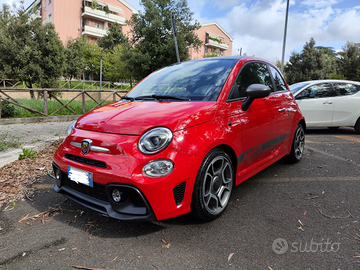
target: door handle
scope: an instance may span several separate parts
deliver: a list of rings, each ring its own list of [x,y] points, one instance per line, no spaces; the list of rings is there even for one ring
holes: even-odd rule
[[[334,102],[329,101],[325,101],[327,102],[322,103],[326,105],[327,104],[332,104]]]
[[[279,109],[278,112],[283,112],[287,109],[285,108],[281,108],[283,109]]]

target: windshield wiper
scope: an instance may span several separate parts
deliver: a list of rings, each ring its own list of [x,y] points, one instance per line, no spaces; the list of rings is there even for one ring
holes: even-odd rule
[[[132,98],[128,97],[125,98],[128,99],[137,100],[152,99],[162,101],[164,99],[170,99],[184,101],[191,101],[191,99],[189,98],[184,98],[175,96],[165,95],[143,95],[145,96],[140,96]]]
[[[121,99],[134,101],[134,98],[126,96],[122,96],[124,97],[121,97]]]

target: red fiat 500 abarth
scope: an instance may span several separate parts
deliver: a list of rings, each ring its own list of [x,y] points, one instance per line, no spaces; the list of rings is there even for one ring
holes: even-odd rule
[[[90,111],[68,127],[68,135],[55,154],[53,166],[56,179],[54,190],[89,208],[121,220],[163,220],[191,212],[202,220],[214,220],[226,210],[233,187],[284,157],[292,163],[301,160],[304,147],[304,119],[286,83],[277,68],[267,61],[250,57],[222,57],[195,60],[173,65],[154,72],[138,84],[120,100]]]

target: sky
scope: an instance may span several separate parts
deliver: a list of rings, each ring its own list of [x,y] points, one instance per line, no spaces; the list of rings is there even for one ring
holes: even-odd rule
[[[215,21],[234,38],[232,54],[237,56],[241,51],[247,55],[263,58],[273,62],[281,61],[283,44],[287,0],[188,0],[188,5],[193,15],[193,21],[197,20],[201,24]],[[313,37],[317,46],[331,47],[338,51],[348,42],[360,43],[360,0],[290,0],[285,56],[285,62],[293,51],[300,53],[305,44]],[[127,0],[127,2],[137,9],[142,10],[139,0]],[[0,0],[0,4],[6,3],[11,4],[14,0]],[[25,7],[29,6],[34,0],[25,0]]]

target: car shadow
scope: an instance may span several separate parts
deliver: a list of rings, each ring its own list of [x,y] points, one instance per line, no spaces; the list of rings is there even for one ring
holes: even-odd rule
[[[358,135],[352,127],[341,127],[336,129],[334,128],[307,128],[305,132],[306,135],[317,135],[315,134],[322,135],[327,135],[325,134],[334,135]]]
[[[136,237],[155,233],[165,229],[171,225],[178,225],[182,226],[207,224],[189,214],[163,221],[121,221],[102,214],[76,203],[57,193],[53,189],[54,180],[49,175],[33,184],[32,188],[35,188],[35,196],[32,198],[31,207],[36,209],[37,213],[46,213],[46,218],[54,220],[61,223],[66,226],[70,226],[81,231],[90,233],[88,235],[97,236],[103,238],[123,238]]]

